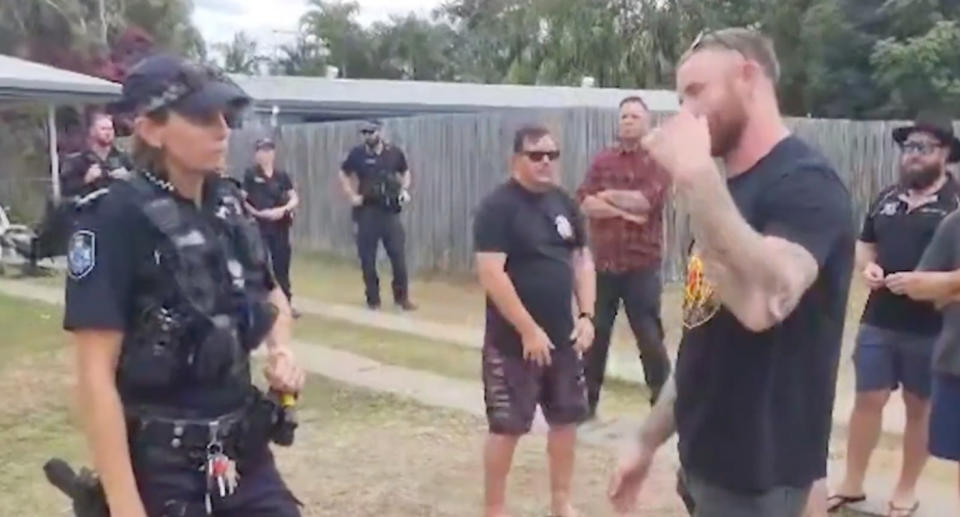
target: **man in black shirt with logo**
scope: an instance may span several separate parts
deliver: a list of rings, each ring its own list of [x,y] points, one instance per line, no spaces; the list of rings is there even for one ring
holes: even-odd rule
[[[595,269],[586,241],[584,218],[572,197],[556,186],[555,164],[560,154],[555,141],[544,127],[530,126],[519,129],[515,136],[511,179],[487,196],[480,205],[474,224],[475,249],[479,279],[487,294],[487,314],[483,354],[483,377],[489,432],[484,454],[485,474],[485,517],[506,517],[506,481],[517,442],[530,429],[538,404],[551,428],[548,437],[552,501],[551,516],[575,517],[570,495],[577,424],[586,420],[589,410],[582,357],[594,338]],[[574,298],[580,314],[575,318],[572,310]]]
[[[269,137],[256,141],[255,165],[245,172],[243,186],[249,208],[259,225],[263,239],[268,249],[277,282],[288,299],[292,301],[292,293],[290,281],[290,268],[291,256],[290,229],[293,219],[293,212],[299,203],[299,198],[290,177],[285,171],[275,169],[275,144]]]
[[[97,112],[91,115],[86,150],[65,156],[60,178],[62,198],[69,200],[80,198],[107,186],[111,180],[128,177],[133,168],[131,159],[115,147],[115,130],[112,117],[107,113]]]
[[[863,483],[870,456],[879,438],[884,407],[894,389],[902,384],[906,415],[903,443],[903,465],[899,481],[889,502],[892,517],[912,514],[918,503],[914,489],[927,459],[933,345],[941,327],[941,316],[931,302],[911,300],[898,287],[896,274],[915,269],[941,221],[959,207],[960,193],[954,179],[946,170],[947,162],[954,158],[950,143],[954,138],[949,119],[932,112],[920,114],[915,125],[895,129],[892,136],[901,147],[900,182],[882,191],[869,210],[857,246],[857,267],[871,292],[863,316],[854,356],[857,382],[857,395],[849,426],[846,474],[829,501],[830,512],[865,499]]]
[[[695,240],[689,260],[683,322],[685,327],[673,381],[668,382],[643,430],[635,451],[624,457],[611,482],[610,497],[622,511],[633,506],[658,448],[677,430],[681,464],[697,517],[799,517],[804,511],[812,484],[825,476],[837,369],[854,252],[854,233],[849,194],[830,164],[806,143],[789,133],[781,118],[776,92],[779,68],[771,40],[750,29],[727,29],[700,35],[683,57],[677,72],[677,86],[684,105],[678,114],[643,140],[646,150],[672,175],[677,194],[689,210]],[[724,160],[726,179],[717,168],[713,156]]]
[[[341,166],[340,177],[344,192],[354,208],[353,216],[356,227],[356,238],[365,286],[367,306],[377,310],[381,305],[379,279],[376,268],[378,246],[381,241],[390,260],[393,272],[392,290],[395,302],[400,308],[411,311],[417,308],[410,300],[405,255],[405,233],[400,216],[403,206],[410,200],[409,191],[411,176],[403,151],[381,139],[382,124],[373,119],[364,123],[360,131],[365,143],[352,149]]]

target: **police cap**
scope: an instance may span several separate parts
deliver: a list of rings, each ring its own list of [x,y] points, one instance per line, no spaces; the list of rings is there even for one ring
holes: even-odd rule
[[[220,70],[209,66],[201,66],[176,56],[160,54],[145,58],[132,68],[124,81],[121,100],[109,106],[112,112],[126,112],[149,113],[164,109],[168,109],[185,116],[205,116],[219,111],[233,116],[249,105],[251,99],[243,90]],[[238,117],[230,116],[227,122],[231,122]]]

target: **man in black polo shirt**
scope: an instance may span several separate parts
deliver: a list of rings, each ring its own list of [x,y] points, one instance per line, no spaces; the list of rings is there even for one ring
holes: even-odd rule
[[[680,61],[676,83],[684,106],[678,114],[644,139],[644,147],[672,176],[678,197],[688,209],[695,240],[689,260],[683,312],[684,331],[673,380],[669,380],[645,426],[634,452],[624,457],[611,482],[610,496],[619,510],[627,510],[634,504],[657,449],[677,430],[681,464],[697,517],[799,517],[804,511],[811,485],[825,476],[837,369],[854,252],[855,237],[849,194],[830,164],[804,141],[790,134],[780,115],[776,91],[779,67],[771,40],[751,29],[729,29],[701,34]],[[726,179],[718,169],[713,156],[724,160]]]
[[[62,197],[66,200],[79,199],[107,186],[111,180],[127,178],[133,168],[132,162],[128,156],[115,147],[115,130],[112,117],[108,113],[96,112],[91,115],[87,139],[87,147],[84,151],[67,155],[64,159],[60,179]]]
[[[382,124],[373,119],[364,123],[360,130],[364,143],[352,149],[341,166],[340,176],[343,189],[353,207],[353,218],[356,225],[356,238],[365,286],[367,306],[377,310],[381,305],[379,279],[376,268],[377,251],[381,241],[390,260],[393,273],[392,289],[395,303],[404,310],[411,311],[416,309],[409,296],[408,279],[405,258],[405,233],[400,217],[401,208],[410,200],[409,191],[411,176],[403,151],[381,139]]]
[[[849,425],[846,474],[829,501],[829,510],[834,511],[847,504],[864,500],[863,482],[870,456],[879,438],[884,407],[894,389],[902,384],[906,415],[903,443],[903,464],[899,481],[889,502],[892,517],[910,515],[918,503],[915,493],[916,484],[927,459],[931,385],[931,367],[933,345],[941,327],[941,316],[930,302],[912,300],[887,282],[894,274],[914,270],[940,222],[960,205],[960,190],[945,166],[951,160],[953,132],[948,119],[931,112],[921,114],[913,126],[894,129],[893,138],[901,147],[900,182],[882,191],[869,210],[857,246],[857,268],[871,292],[862,319],[854,356],[857,394]]]
[[[572,197],[556,186],[555,162],[560,158],[556,143],[544,127],[530,126],[519,129],[515,136],[511,179],[487,196],[480,205],[473,227],[479,279],[487,294],[487,314],[483,354],[483,381],[489,432],[484,454],[485,474],[485,517],[506,517],[506,481],[517,442],[530,429],[538,404],[550,426],[548,441],[553,517],[575,517],[570,495],[577,424],[585,420],[589,412],[582,357],[594,338],[595,269],[586,242],[584,219]],[[574,298],[580,316],[572,315]]]
[[[288,299],[292,301],[292,293],[290,279],[291,248],[290,229],[293,219],[293,212],[299,203],[299,198],[289,175],[284,171],[275,169],[275,144],[270,138],[262,138],[255,143],[255,165],[246,170],[243,181],[243,188],[250,211],[257,220],[265,243],[268,248],[277,282]]]

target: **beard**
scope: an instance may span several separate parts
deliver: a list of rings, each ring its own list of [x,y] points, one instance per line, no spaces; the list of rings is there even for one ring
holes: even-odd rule
[[[914,169],[909,169],[902,167],[900,172],[901,184],[906,187],[915,190],[922,190],[927,188],[934,184],[940,177],[943,172],[939,166],[935,165]]]
[[[728,100],[722,108],[713,113],[707,115],[707,119],[711,137],[711,156],[716,157],[722,157],[728,154],[738,146],[746,125],[746,111],[741,101],[730,92],[727,96]]]
[[[367,137],[365,140],[367,146],[372,148],[376,146],[380,143],[381,140],[379,136],[375,136],[371,137]]]

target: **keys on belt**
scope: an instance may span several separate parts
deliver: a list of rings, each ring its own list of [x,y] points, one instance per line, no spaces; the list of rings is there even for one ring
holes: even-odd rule
[[[236,467],[236,462],[227,456],[219,436],[219,422],[215,421],[209,424],[210,440],[207,446],[207,460],[205,464],[205,472],[207,480],[207,488],[205,498],[206,514],[211,515],[213,510],[212,505],[213,494],[218,494],[221,499],[231,496],[235,493],[240,477]]]

